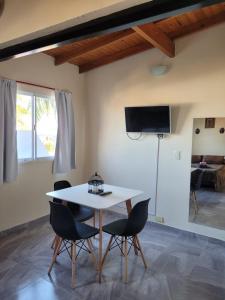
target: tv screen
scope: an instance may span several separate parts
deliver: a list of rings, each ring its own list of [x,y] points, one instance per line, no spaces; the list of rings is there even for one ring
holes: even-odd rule
[[[170,133],[170,107],[168,106],[147,106],[145,107],[125,107],[126,130],[128,132],[139,132],[160,133]]]

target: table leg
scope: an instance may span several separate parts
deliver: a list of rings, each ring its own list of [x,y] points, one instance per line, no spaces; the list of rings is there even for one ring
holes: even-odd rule
[[[94,213],[93,222],[93,226],[97,228],[97,210],[95,210]],[[96,236],[94,236],[93,239],[98,240],[98,237]]]
[[[129,200],[126,200],[126,204],[128,216],[129,216],[130,213],[132,209],[131,199],[127,199]]]
[[[99,283],[101,283],[102,267],[102,232],[103,216],[103,212],[100,208],[99,213],[99,252],[98,263],[98,267]]]
[[[96,211],[94,210],[93,223],[93,227],[96,227]]]
[[[126,204],[128,216],[129,216],[130,213],[132,209],[132,206],[131,199],[127,199],[129,200],[126,200]],[[136,244],[134,241],[134,251],[137,256],[138,254],[138,249]]]

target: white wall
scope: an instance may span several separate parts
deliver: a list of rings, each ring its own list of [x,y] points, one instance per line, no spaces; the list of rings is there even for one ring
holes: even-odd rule
[[[73,95],[75,116],[76,116],[76,147],[77,169],[66,176],[73,184],[83,183],[84,179],[85,158],[86,120],[86,109],[84,95],[84,76],[78,74],[78,69],[74,65],[65,64],[56,68],[54,65],[54,60],[48,56],[43,54],[39,54],[23,58],[0,63],[0,76],[4,76],[13,79],[21,80],[53,87],[60,89],[67,89],[71,91]],[[53,182],[57,179],[64,178],[64,176],[53,176],[51,172],[52,162],[48,161],[35,161],[19,165],[19,175],[17,179],[14,183],[0,185],[0,231],[4,230],[35,219],[48,214],[49,210],[48,198],[44,193],[53,190]]]
[[[224,134],[220,134],[219,130],[221,129],[219,128],[225,128],[225,118],[216,118],[215,123],[215,128],[205,128],[205,118],[196,118],[198,119],[194,119],[193,126],[193,132],[192,153],[194,155],[216,155],[225,156],[225,132]],[[199,134],[195,134],[195,129],[197,128],[201,129]]]
[[[88,105],[89,111],[88,126],[90,143],[89,162],[92,172],[96,170],[103,176],[107,183],[114,184],[141,189],[151,196],[153,207],[155,194],[156,152],[157,138],[153,135],[147,135],[139,141],[130,141],[126,135],[125,130],[124,107],[134,105],[153,105],[170,104],[172,108],[172,118],[173,134],[161,141],[159,172],[159,186],[157,215],[164,217],[165,223],[171,226],[223,239],[225,240],[225,232],[217,229],[206,227],[188,222],[189,206],[189,189],[193,118],[206,116],[215,117],[225,117],[225,90],[224,86],[225,72],[225,41],[224,37],[225,23],[207,30],[189,36],[176,41],[177,56],[173,59],[163,58],[160,52],[156,49],[145,52],[89,72],[87,76]],[[150,66],[163,61],[171,64],[170,72],[161,77],[153,77],[150,72]],[[181,160],[175,160],[174,151],[181,151]]]
[[[0,18],[0,45],[4,46],[12,40],[17,39],[24,40],[24,37],[28,36],[33,38],[41,35],[54,32],[76,24],[77,24],[124,9],[128,7],[143,3],[150,0],[72,0],[5,0],[5,7],[2,15]]]

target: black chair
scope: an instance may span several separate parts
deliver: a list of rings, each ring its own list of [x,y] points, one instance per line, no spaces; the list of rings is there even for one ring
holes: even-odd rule
[[[195,214],[197,214],[199,209],[196,196],[196,191],[200,189],[201,188],[203,173],[203,171],[199,169],[197,169],[191,172],[191,181],[190,186],[191,196],[192,202],[193,200]]]
[[[150,199],[147,199],[136,204],[131,211],[127,219],[121,219],[108,224],[103,227],[103,231],[111,235],[107,248],[102,261],[102,267],[106,257],[109,251],[117,246],[119,247],[121,252],[125,257],[125,282],[127,282],[128,266],[128,255],[132,246],[134,247],[135,251],[139,251],[144,264],[145,268],[147,268],[147,266],[141,246],[137,235],[141,232],[145,225],[148,217],[148,206]],[[129,244],[129,249],[127,248]]]
[[[76,221],[83,222],[84,222],[94,217],[94,209],[90,208],[77,204],[69,202],[67,202],[67,205],[70,209]],[[71,185],[68,181],[64,180],[60,181],[58,181],[54,183],[54,191],[55,191],[71,187]],[[62,200],[55,198],[53,198],[53,202],[62,203]]]
[[[66,203],[67,207],[68,206],[72,213],[75,220],[80,222],[84,222],[92,218],[93,216],[93,226],[95,226],[95,214],[94,209],[90,208],[77,204],[69,202],[64,201],[60,199],[54,198],[53,197],[53,202],[58,203]],[[71,187],[71,184],[66,180],[62,180],[54,183],[54,191],[55,191]],[[57,237],[55,237],[52,243],[51,248],[55,248],[56,247]]]
[[[93,227],[86,224],[75,221],[70,209],[66,206],[62,204],[54,202],[50,202],[50,221],[53,229],[55,233],[59,238],[57,245],[56,250],[53,255],[51,264],[49,268],[48,273],[50,275],[54,262],[55,263],[57,255],[60,250],[61,245],[63,244],[68,253],[71,258],[72,262],[72,287],[75,287],[75,263],[76,259],[79,254],[81,249],[91,254],[94,261],[96,267],[96,260],[93,252],[92,245],[89,239],[97,234],[98,234],[99,230]],[[76,247],[80,248],[77,255],[76,253]],[[85,245],[85,241],[87,241],[87,246]]]

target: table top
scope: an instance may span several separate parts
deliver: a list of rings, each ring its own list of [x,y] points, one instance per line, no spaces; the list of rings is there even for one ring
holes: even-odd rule
[[[110,191],[113,193],[105,196],[101,196],[93,194],[88,193],[88,183],[79,185],[68,188],[50,192],[46,193],[46,195],[51,197],[56,198],[67,201],[93,208],[98,209],[106,209],[120,203],[133,198],[144,193],[139,190],[129,189],[121,187],[104,184],[104,192]]]

